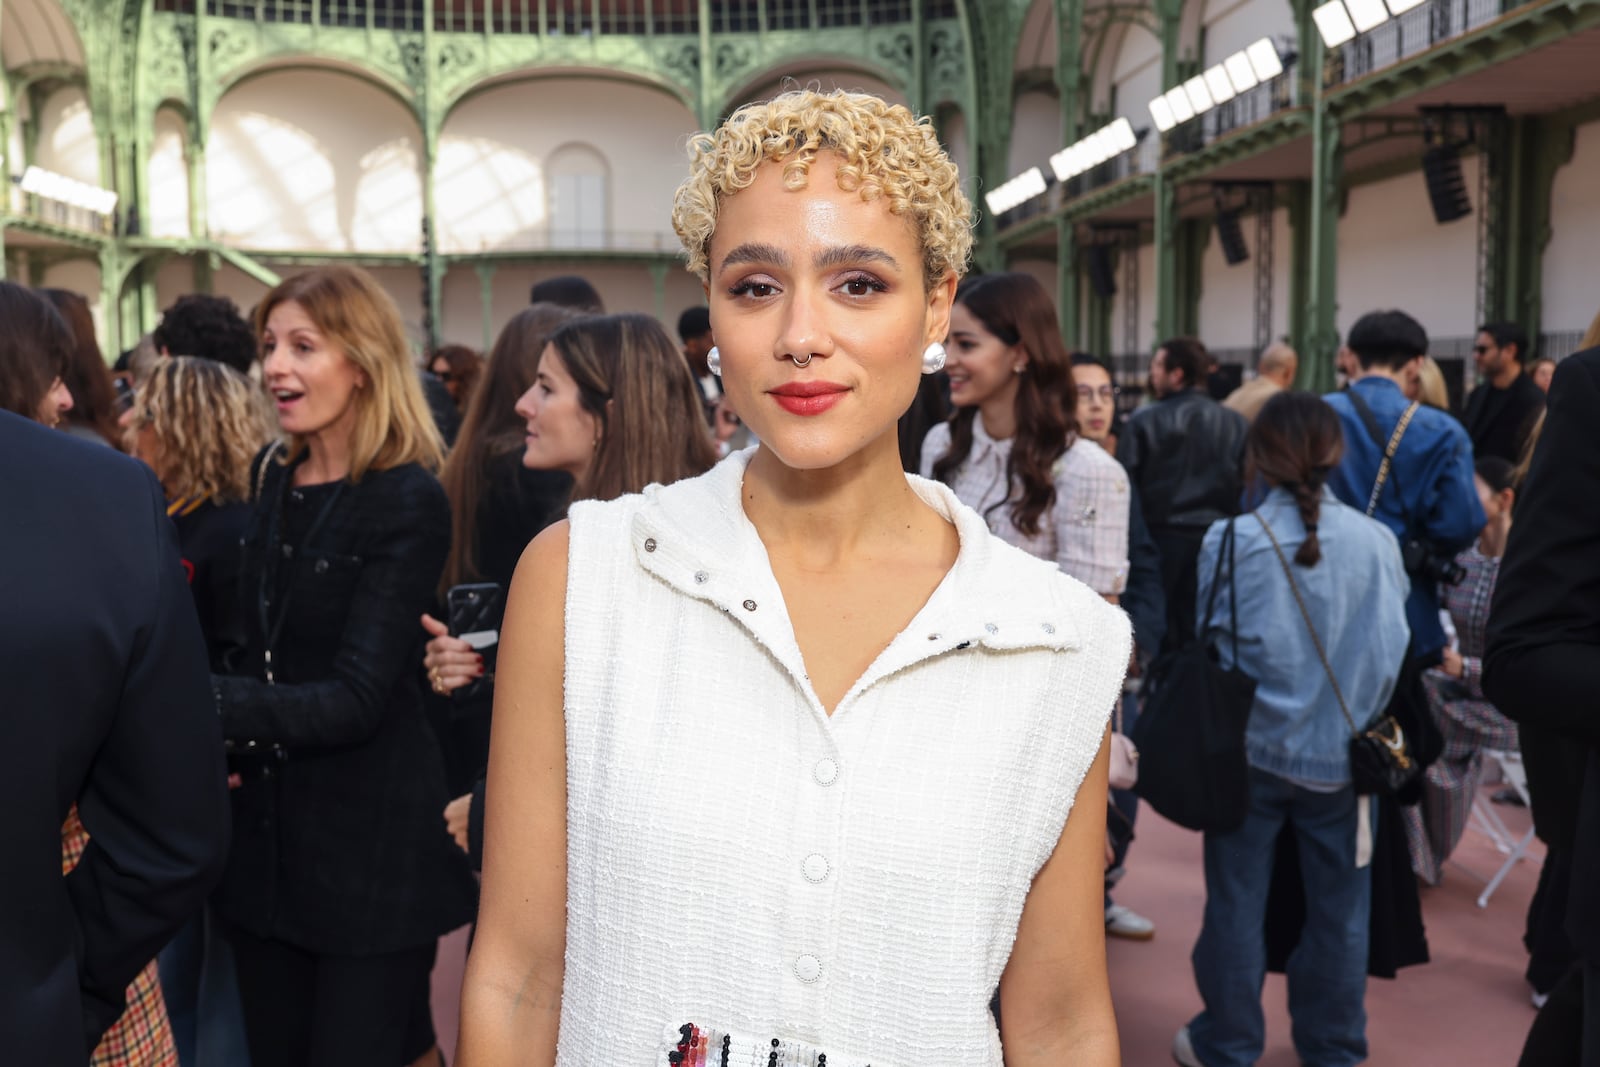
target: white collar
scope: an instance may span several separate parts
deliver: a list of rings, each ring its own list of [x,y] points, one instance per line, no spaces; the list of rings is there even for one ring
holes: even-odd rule
[[[997,439],[991,436],[984,426],[981,411],[975,411],[972,423],[973,439],[973,446],[975,451],[980,451],[985,449],[992,450],[1003,456],[1008,456],[1014,438]]]
[[[755,447],[730,455],[705,475],[666,486],[650,485],[632,521],[631,537],[637,561],[644,569],[686,595],[711,603],[738,621],[796,676],[804,679],[806,671],[763,542],[742,509],[741,496],[744,475]],[[907,475],[908,482],[922,500],[956,526],[960,544],[956,563],[914,619],[856,683],[856,691],[926,658],[978,645],[995,650],[1039,648],[1058,650],[1081,647],[1081,631],[1062,596],[1058,569],[994,538],[981,518],[941,483]]]

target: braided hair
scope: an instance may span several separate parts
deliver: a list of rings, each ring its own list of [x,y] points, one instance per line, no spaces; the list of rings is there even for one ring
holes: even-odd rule
[[[1322,557],[1317,532],[1323,488],[1332,469],[1341,461],[1344,444],[1340,422],[1334,411],[1315,394],[1279,392],[1265,404],[1252,426],[1246,442],[1246,462],[1249,478],[1261,477],[1270,485],[1286,489],[1294,497],[1306,534],[1293,559],[1305,568],[1316,565]]]

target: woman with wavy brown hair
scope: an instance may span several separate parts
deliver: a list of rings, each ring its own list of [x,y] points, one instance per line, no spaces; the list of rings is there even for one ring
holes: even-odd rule
[[[959,288],[952,312],[946,369],[956,412],[949,422],[930,431],[923,444],[922,473],[950,485],[960,499],[983,516],[994,534],[1038,557],[1054,561],[1064,571],[1115,603],[1126,582],[1129,484],[1126,474],[1112,455],[1078,434],[1074,414],[1076,398],[1069,355],[1062,343],[1055,310],[1042,285],[1029,274],[1009,273],[971,278]]]

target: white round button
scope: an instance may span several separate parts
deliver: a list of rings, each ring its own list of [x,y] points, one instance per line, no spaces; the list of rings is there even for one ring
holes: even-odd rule
[[[820,784],[826,786],[830,785],[837,779],[839,772],[838,764],[831,758],[824,758],[815,765],[814,772],[815,780]]]
[[[821,963],[814,955],[805,954],[798,957],[795,964],[795,971],[797,978],[803,982],[812,983],[820,978],[822,968]]]
[[[810,854],[803,862],[803,872],[806,879],[813,883],[819,883],[827,879],[830,869],[829,864],[825,857],[819,854]]]

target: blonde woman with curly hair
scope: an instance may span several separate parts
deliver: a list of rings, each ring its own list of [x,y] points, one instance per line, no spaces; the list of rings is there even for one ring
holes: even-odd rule
[[[1107,722],[1130,652],[1126,617],[1055,567],[1004,544],[944,486],[903,472],[895,427],[925,374],[941,368],[954,291],[970,252],[970,207],[929,123],[870,95],[797,91],[739,109],[716,131],[691,140],[691,174],[677,194],[673,221],[708,298],[725,395],[761,444],[696,477],[606,501],[582,501],[532,543],[515,576],[504,629],[490,756],[481,916],[463,993],[460,1066],[708,1063],[864,1067],[1110,1065],[1120,1057],[1105,971],[1102,886]],[[998,988],[1002,1025],[989,1010]]]
[[[234,951],[253,1067],[410,1063],[432,1041],[424,996],[437,938],[470,920],[475,886],[439,815],[447,800],[442,762],[415,680],[416,619],[430,607],[451,537],[449,503],[433,472],[442,453],[398,311],[384,289],[360,269],[330,265],[287,279],[265,296],[255,312],[264,381],[287,445],[272,444],[251,466],[253,507],[243,546],[243,646],[227,673],[212,676],[219,716],[233,755],[233,840],[226,873],[214,901]]]

